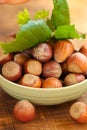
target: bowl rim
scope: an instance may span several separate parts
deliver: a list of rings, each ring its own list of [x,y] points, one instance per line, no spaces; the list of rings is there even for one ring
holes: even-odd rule
[[[59,88],[36,88],[28,86],[21,85],[11,81],[7,79],[3,76],[0,74],[0,79],[4,80],[10,84],[17,86],[16,85],[20,88],[23,88],[33,90],[45,91],[49,91],[50,89],[50,91],[57,90],[63,90],[72,88],[76,88],[75,87],[80,85],[86,82],[87,82],[87,79],[84,80],[78,83],[72,85],[66,86]]]

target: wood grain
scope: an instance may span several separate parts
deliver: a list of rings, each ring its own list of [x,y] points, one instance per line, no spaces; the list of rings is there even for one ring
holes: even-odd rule
[[[16,120],[15,119],[13,116],[13,108],[15,104],[18,100],[17,100],[13,98],[3,91],[1,87],[0,88],[0,130],[86,130],[87,128],[87,124],[79,124],[74,121],[74,119],[73,121],[69,115],[69,109],[72,103],[78,101],[83,101],[87,103],[87,93],[83,94],[80,98],[71,102],[66,103],[58,105],[50,106],[39,106],[35,105],[36,111],[36,116],[34,120],[28,123],[22,123]],[[31,15],[33,16],[36,10],[46,8],[44,9],[48,9],[50,12],[53,7],[52,2],[51,0],[46,0],[42,1],[40,0],[34,1],[36,0],[30,0],[28,3],[16,6],[8,5],[0,5],[0,41],[2,41],[5,36],[16,31],[17,31],[18,27],[16,21],[17,20],[16,17],[18,11],[24,9],[22,8],[27,7],[30,12]],[[87,0],[74,0],[72,1],[68,0],[69,5],[70,9],[71,17],[71,22],[76,24],[77,29],[83,32],[87,32],[87,11],[86,7],[87,3]],[[86,40],[83,42],[86,43]],[[81,46],[81,44],[78,45]]]
[[[22,123],[16,120],[13,115],[13,108],[15,104],[18,100],[17,100],[13,98],[7,94],[0,88],[0,130],[70,130],[86,130],[87,128],[87,124],[79,124],[74,121],[74,119],[73,121],[69,115],[69,109],[72,103],[78,101],[78,100],[83,101],[87,103],[87,93],[82,95],[80,98],[71,102],[66,103],[58,105],[48,106],[38,106],[34,104],[36,109],[36,116],[34,120],[30,122],[26,123]]]

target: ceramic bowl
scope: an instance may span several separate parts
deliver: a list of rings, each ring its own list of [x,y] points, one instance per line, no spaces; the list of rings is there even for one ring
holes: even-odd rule
[[[73,100],[78,98],[84,93],[87,91],[87,80],[85,80],[79,83],[74,85],[68,86],[61,88],[35,88],[23,86],[12,82],[7,80],[8,79],[5,79],[1,74],[0,76],[0,85],[4,91],[10,95],[11,96],[15,98],[20,100],[22,99],[26,99],[35,104],[44,105],[54,105],[59,104]]]

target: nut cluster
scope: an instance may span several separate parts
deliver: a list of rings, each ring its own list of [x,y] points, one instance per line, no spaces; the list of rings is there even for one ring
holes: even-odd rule
[[[2,50],[0,48],[0,63],[1,73],[5,78],[9,80],[17,83],[22,85],[34,87],[39,88],[59,88],[75,84],[85,80],[85,79],[87,75],[87,48],[85,45],[80,48],[80,50],[76,51],[71,41],[67,40],[60,40],[56,42],[52,41],[49,41],[45,43],[41,43],[34,47],[23,51],[9,54],[4,54]]]

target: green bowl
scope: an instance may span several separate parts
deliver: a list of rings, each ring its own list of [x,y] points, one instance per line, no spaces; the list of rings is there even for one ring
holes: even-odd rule
[[[10,95],[11,96],[15,98],[20,100],[22,99],[26,99],[35,104],[44,105],[54,105],[59,104],[73,100],[78,98],[84,93],[87,91],[87,80],[85,80],[77,84],[61,88],[35,88],[23,86],[12,82],[6,79],[1,75],[0,76],[0,85],[4,91]]]

